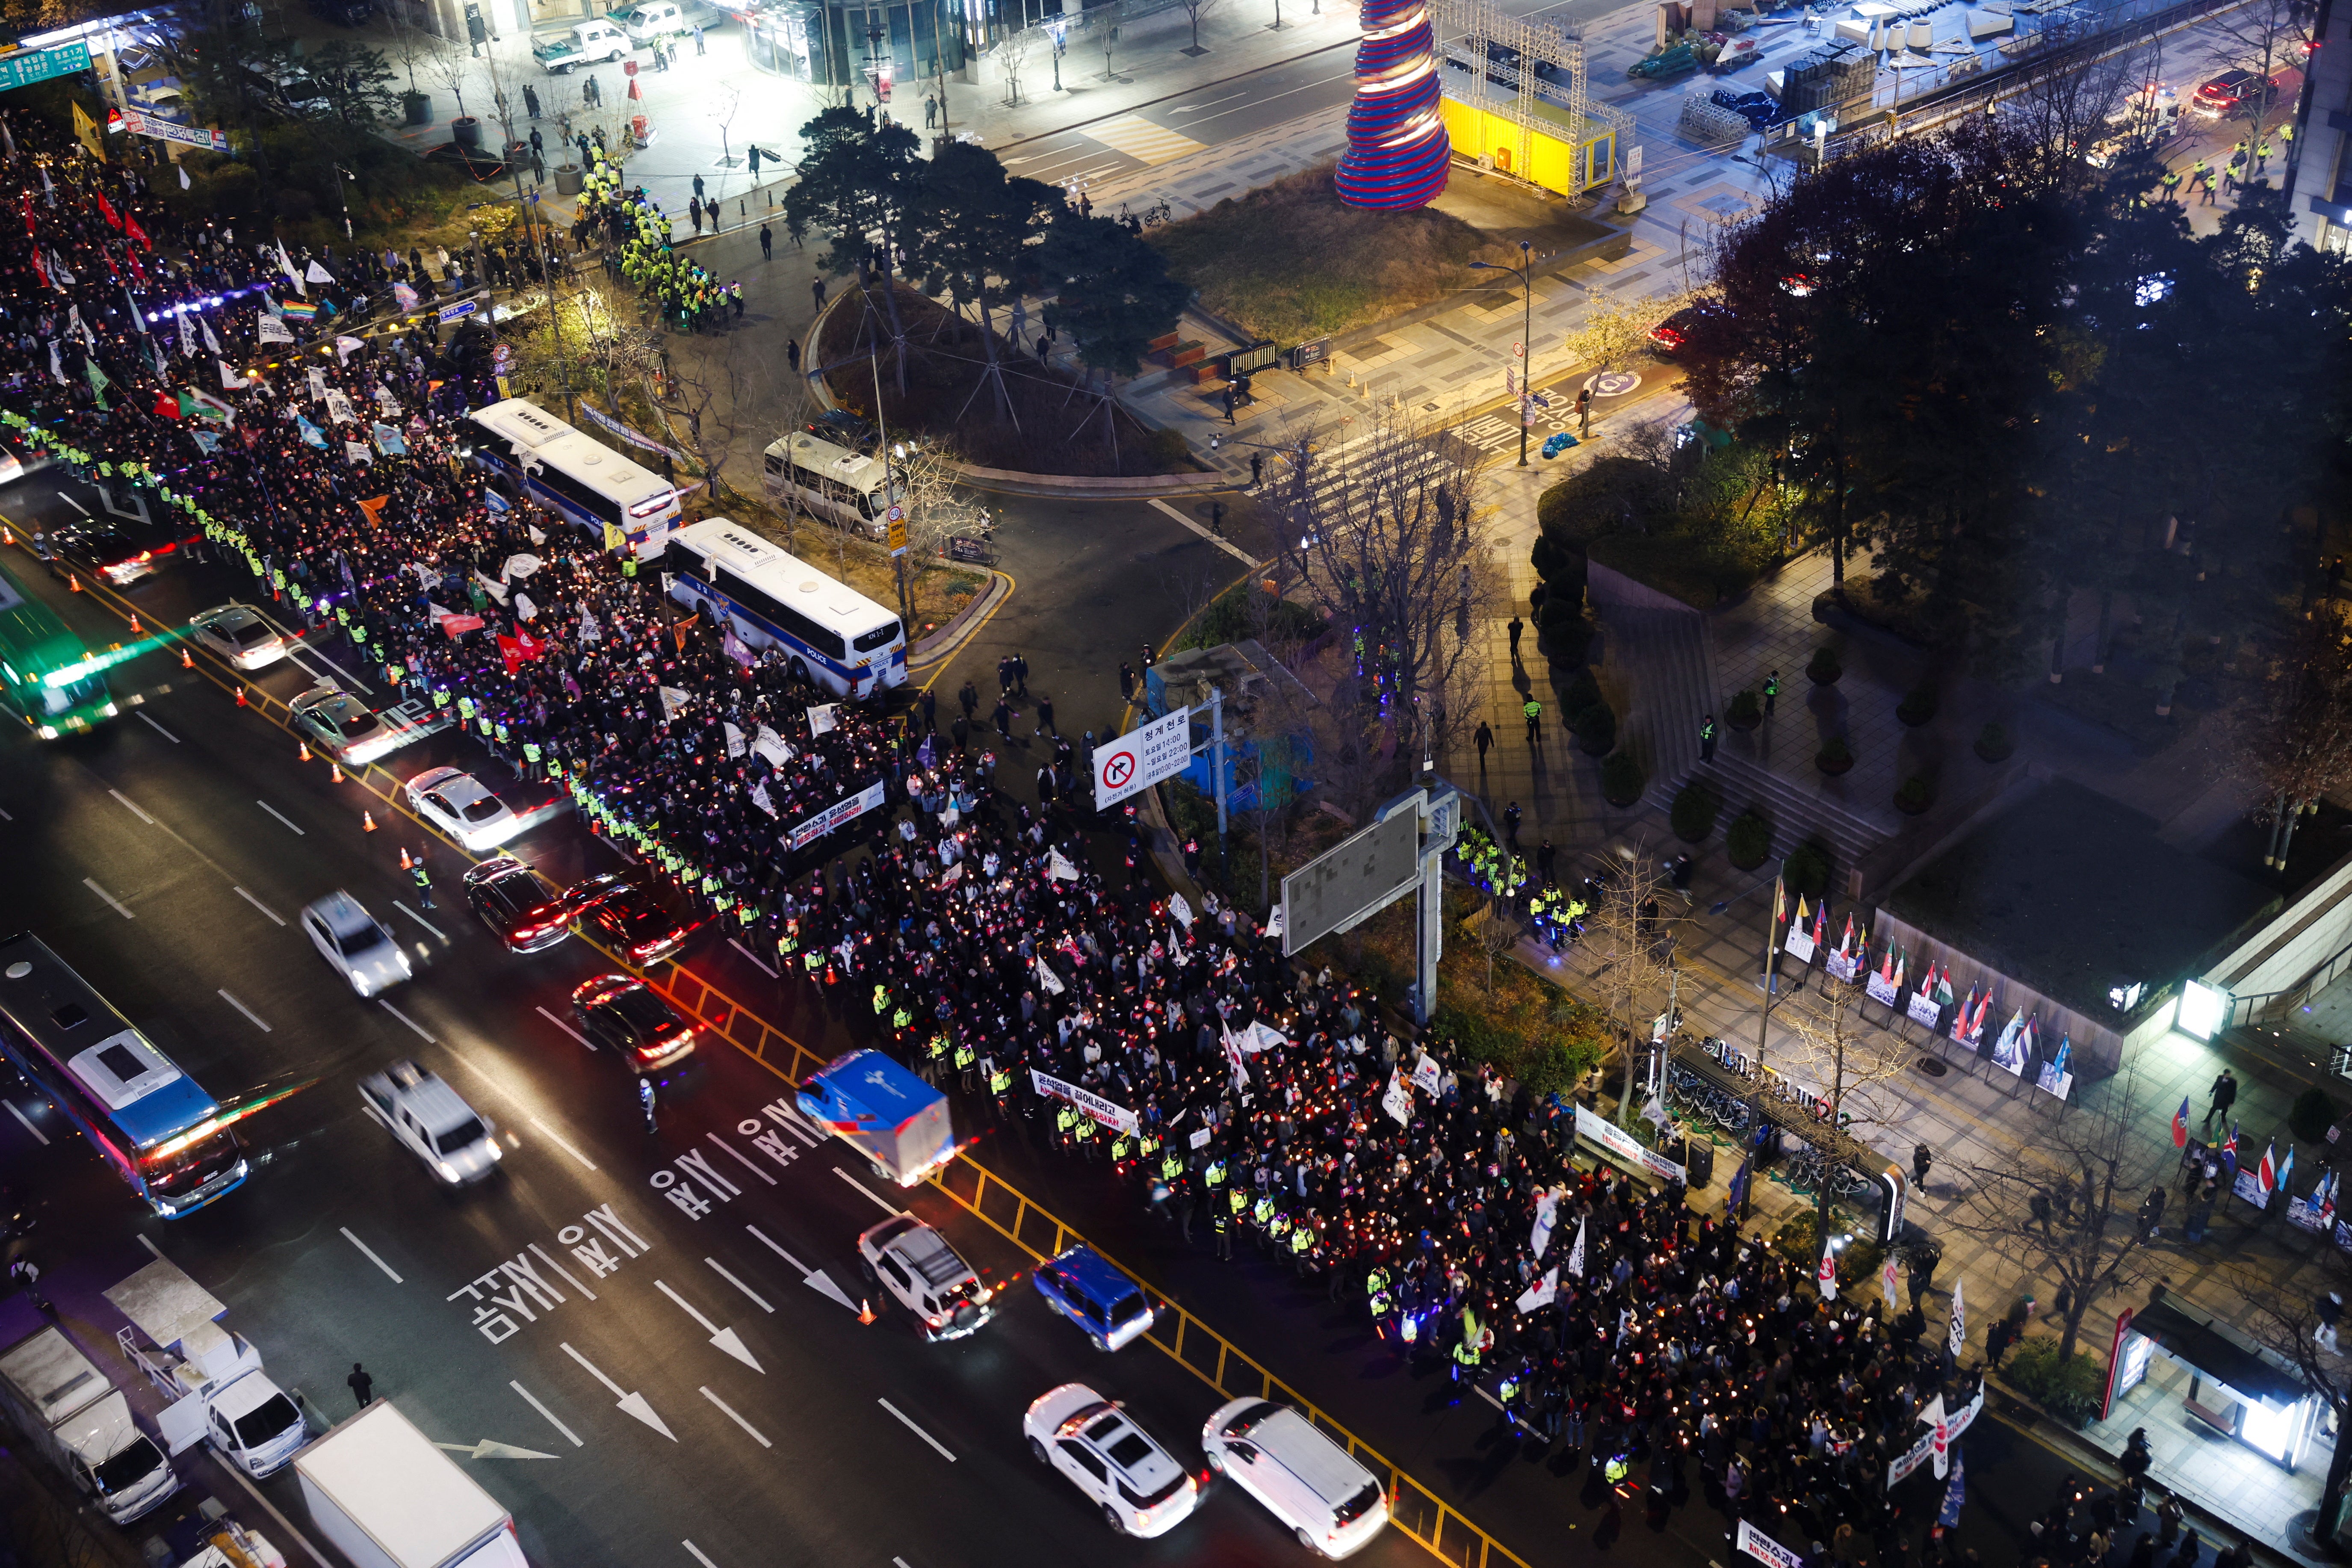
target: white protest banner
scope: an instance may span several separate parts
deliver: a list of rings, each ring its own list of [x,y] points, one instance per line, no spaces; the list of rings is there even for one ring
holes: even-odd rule
[[[1937,1418],[1942,1415],[1940,1395],[1921,1410],[1921,1419],[1929,1422],[1931,1429],[1918,1439],[1912,1448],[1888,1464],[1885,1484],[1890,1489],[1934,1457],[1937,1433],[1934,1428]],[[1945,1446],[1956,1444],[1982,1409],[1984,1397],[1981,1389],[1959,1413],[1941,1419]]]
[[[296,341],[294,335],[279,318],[264,312],[258,315],[257,322],[257,341],[262,343],[292,343]]]
[[[1400,1126],[1408,1123],[1411,1118],[1412,1101],[1410,1091],[1405,1086],[1400,1070],[1392,1068],[1391,1079],[1382,1096],[1382,1108]]]
[[[345,439],[343,446],[347,461],[354,465],[372,462],[375,455],[373,449],[363,443]]]
[[[886,796],[886,783],[878,780],[866,789],[830,806],[795,826],[785,837],[789,847],[796,851],[830,832],[839,826],[882,805]]]
[[[1607,1149],[1621,1160],[1667,1179],[1679,1182],[1686,1180],[1685,1166],[1669,1161],[1639,1142],[1631,1133],[1580,1105],[1576,1110],[1576,1134]]]
[[[1179,925],[1189,931],[1195,916],[1188,901],[1181,892],[1171,894],[1170,904],[1170,915]]]
[[[939,885],[942,889],[950,887],[961,881],[965,868],[963,863],[960,862],[946,868],[940,878]]]
[[[1559,1194],[1557,1188],[1545,1188],[1536,1194],[1535,1215],[1530,1236],[1530,1246],[1534,1258],[1540,1262],[1548,1248],[1555,1221]]]
[[[758,727],[751,748],[768,761],[772,767],[780,768],[794,755],[793,752],[769,725],[762,724]]]
[[[1754,1557],[1770,1568],[1803,1568],[1805,1556],[1785,1547],[1745,1519],[1740,1521],[1737,1542],[1737,1551]]]
[[[1948,1348],[1956,1365],[1960,1360],[1964,1351],[1967,1334],[1964,1303],[1964,1277],[1956,1275],[1951,1293],[1948,1341]]]
[[[1048,869],[1047,873],[1050,879],[1071,881],[1078,879],[1078,870],[1056,847],[1049,851]]]
[[[1440,1094],[1442,1082],[1440,1070],[1433,1059],[1424,1052],[1418,1057],[1411,1075],[1411,1080],[1413,1085],[1434,1099]]]
[[[661,686],[656,688],[662,704],[665,721],[675,720],[691,700],[691,693],[680,689]]]
[[[1868,998],[1891,1008],[1897,1005],[1898,995],[1893,978],[1873,970],[1864,984]]]
[[[323,369],[313,367],[305,372],[312,401],[323,401],[327,396],[329,390],[325,373]]]
[[[1811,963],[1816,952],[1816,945],[1811,934],[1800,927],[1792,926],[1786,933],[1783,943],[1783,951],[1801,963]]]
[[[1213,1139],[1214,1129],[1204,1126],[1194,1131],[1189,1137],[1188,1147],[1196,1150],[1205,1147]]]
[[[356,408],[342,392],[330,388],[324,399],[331,419],[338,423],[359,423],[359,417]]]
[[[1253,1023],[1248,1033],[1242,1041],[1242,1049],[1252,1053],[1270,1049],[1287,1047],[1290,1043],[1286,1037],[1260,1019]]]
[[[1123,1132],[1133,1133],[1137,1130],[1138,1119],[1134,1111],[1119,1106],[1078,1086],[1053,1077],[1033,1068],[1031,1071],[1036,1091],[1042,1095],[1066,1100],[1097,1121]]]
[[[1539,1281],[1517,1298],[1515,1305],[1521,1313],[1532,1311],[1551,1303],[1557,1295],[1559,1269],[1556,1266],[1545,1273]]]
[[[1065,984],[1053,969],[1041,956],[1034,960],[1034,973],[1037,983],[1052,994],[1062,994],[1066,990]]]
[[[751,801],[772,819],[778,815],[777,809],[767,791],[764,779],[754,784],[750,795]]]
[[[746,739],[740,729],[731,721],[722,721],[727,758],[733,759],[742,757],[747,752]]]
[[[1580,1279],[1584,1277],[1586,1266],[1586,1221],[1580,1217],[1578,1230],[1567,1263],[1570,1273],[1574,1277]]]
[[[810,706],[805,711],[813,737],[830,732],[836,729],[836,705]]]

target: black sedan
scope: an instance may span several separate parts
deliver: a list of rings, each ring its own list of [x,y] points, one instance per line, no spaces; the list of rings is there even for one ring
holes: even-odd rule
[[[75,572],[100,579],[115,587],[126,587],[155,571],[155,552],[109,521],[93,518],[65,523],[46,536],[46,558],[52,574],[63,578]]]
[[[512,856],[499,855],[468,868],[463,879],[466,900],[480,920],[513,952],[534,952],[553,946],[572,935],[564,900],[542,882],[534,868]]]
[[[591,1050],[608,1055],[627,1071],[642,1076],[683,1062],[695,1049],[695,1031],[662,998],[641,982],[622,974],[609,973],[594,977],[576,987],[572,995],[572,1011],[580,1034]]]
[[[639,869],[593,876],[569,889],[563,897],[579,935],[614,951],[633,964],[647,966],[674,955],[707,918],[690,908],[671,885]]]

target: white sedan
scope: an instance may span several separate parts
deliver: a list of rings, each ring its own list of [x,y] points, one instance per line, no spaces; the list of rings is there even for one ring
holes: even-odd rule
[[[1199,1482],[1125,1414],[1124,1409],[1082,1384],[1066,1384],[1034,1401],[1022,1423],[1032,1456],[1064,1474],[1097,1505],[1114,1531],[1139,1537],[1156,1537],[1174,1528],[1193,1511],[1199,1498]]]
[[[231,603],[201,613],[190,619],[191,637],[242,670],[257,669],[286,658],[289,651],[284,639],[259,612],[247,605]]]
[[[504,844],[523,831],[523,821],[491,792],[470,775],[455,767],[444,766],[428,771],[407,782],[404,791],[409,805],[424,818],[447,833],[469,852],[482,853]]]
[[[347,978],[358,995],[370,998],[414,976],[413,965],[391,931],[370,914],[350,893],[340,889],[302,908],[299,917],[301,927],[325,959]]]

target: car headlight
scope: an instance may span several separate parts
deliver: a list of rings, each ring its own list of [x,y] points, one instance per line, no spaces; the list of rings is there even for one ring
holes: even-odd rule
[[[494,1161],[502,1160],[504,1150],[493,1138],[487,1142],[489,1157]]]
[[[460,1174],[455,1166],[446,1161],[436,1161],[436,1169],[445,1180],[454,1183],[460,1179]]]
[[[119,710],[116,703],[110,700],[105,706],[102,714],[106,717],[117,716]]]
[[[53,725],[44,724],[38,728],[38,733],[42,739],[54,739],[58,737],[58,731]]]

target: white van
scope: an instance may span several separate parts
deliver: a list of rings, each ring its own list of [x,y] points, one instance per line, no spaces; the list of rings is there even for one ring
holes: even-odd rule
[[[805,432],[794,432],[764,449],[764,481],[768,497],[777,502],[794,500],[811,514],[873,540],[886,538],[889,474],[887,465],[877,458],[864,456]]]
[[[1228,1477],[1268,1509],[1309,1550],[1335,1560],[1362,1549],[1389,1521],[1388,1501],[1375,1476],[1294,1409],[1270,1401],[1244,1397],[1218,1408],[1203,1426],[1202,1447],[1209,1468]]]

